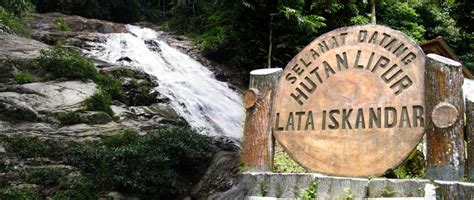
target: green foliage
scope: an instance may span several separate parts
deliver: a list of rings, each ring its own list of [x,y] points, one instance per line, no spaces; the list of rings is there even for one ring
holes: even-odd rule
[[[268,183],[264,181],[260,181],[262,182],[259,182],[259,187],[260,191],[259,189],[257,196],[259,196],[263,197],[267,196],[268,192]]]
[[[205,56],[216,61],[229,64],[249,70],[266,66],[270,41],[272,41],[272,62],[275,67],[284,67],[292,57],[311,41],[319,35],[337,28],[357,24],[367,24],[370,20],[370,6],[369,1],[342,1],[338,0],[322,1],[303,0],[267,1],[258,0],[232,1],[219,0],[211,1],[161,1],[129,0],[107,1],[93,0],[75,1],[59,0],[55,1],[47,0],[33,0],[39,12],[49,12],[54,11],[122,22],[130,22],[144,20],[160,23],[164,27],[181,34],[185,34],[192,37],[199,46]],[[419,43],[437,36],[443,36],[468,67],[474,68],[471,52],[474,50],[474,21],[473,0],[428,1],[418,0],[404,1],[382,0],[376,2],[376,12],[377,22],[402,31]],[[270,40],[270,31],[272,29],[272,35]]]
[[[299,27],[303,27],[309,31],[310,32],[315,32],[320,28],[325,26],[327,25],[322,22],[325,21],[325,18],[315,15],[303,15],[303,11],[284,6],[283,7],[281,11],[288,19],[292,19],[296,21]]]
[[[104,138],[102,142],[92,142],[79,146],[75,145],[67,151],[68,156],[65,162],[81,169],[87,177],[93,180],[101,188],[115,188],[120,191],[139,196],[142,198],[149,199],[153,197],[167,199],[174,197],[183,192],[183,190],[190,187],[190,183],[196,181],[202,173],[210,160],[212,150],[208,139],[198,134],[189,128],[183,128],[160,129],[143,136],[139,136],[136,132],[126,131],[124,133]]]
[[[275,153],[274,160],[273,169],[272,171],[276,173],[303,173],[307,171],[297,163],[284,151],[280,145],[277,145],[275,149]]]
[[[25,158],[46,157],[78,168],[82,175],[71,177],[71,175],[66,176],[56,169],[37,169],[23,173],[22,177],[28,182],[47,187],[52,199],[95,199],[99,191],[117,191],[144,199],[172,199],[190,189],[202,176],[211,160],[214,150],[210,138],[201,135],[187,125],[178,127],[163,127],[142,136],[133,131],[127,130],[116,133],[110,136],[105,136],[100,140],[82,142],[64,141],[60,142],[42,141],[35,138],[23,138],[12,140],[3,140],[8,143],[6,147],[8,152],[18,154]]]
[[[371,20],[369,15],[366,16],[362,15],[359,15],[355,16],[350,19],[351,23],[359,25],[368,24],[370,23],[370,19]]]
[[[153,87],[152,88],[152,83],[147,81],[138,81],[134,79],[132,79],[129,85],[127,99],[128,97],[127,105],[132,105],[136,106],[141,105],[148,105],[152,104],[155,100],[156,96],[156,93],[152,93]]]
[[[56,25],[58,30],[61,31],[65,32],[70,31],[71,31],[71,29],[69,23],[64,19],[59,19],[57,20],[56,21]]]
[[[64,47],[60,46],[54,46],[49,49],[45,49],[41,50],[41,54],[38,60],[39,66],[47,72],[51,73],[54,77],[59,78],[64,78],[72,80],[78,79],[82,80],[86,80],[93,77],[97,77],[97,72],[93,64],[85,58],[81,56],[80,52],[75,50],[68,49]]]
[[[17,139],[16,139],[9,142],[6,148],[10,151],[14,152],[20,156],[21,157],[26,158],[37,157],[41,157],[49,155],[49,156],[54,155],[55,150],[51,144],[46,141],[41,141],[36,138],[30,137],[25,137]]]
[[[128,23],[133,22],[139,21],[142,19],[141,6],[139,0],[116,0],[112,1],[92,0],[68,1],[70,0],[32,0],[36,7],[39,12],[60,12],[68,14],[78,15],[87,17],[91,18],[95,18],[109,20]],[[145,0],[140,2],[146,2]]]
[[[353,200],[355,197],[354,192],[353,194],[349,187],[347,187],[342,190],[344,190],[344,194],[339,198],[337,199],[346,200]]]
[[[22,174],[22,178],[29,183],[36,184],[38,184],[48,186],[54,186],[58,184],[59,184],[61,178],[64,174],[60,171],[56,169],[46,168],[40,168],[36,169],[32,169],[31,171],[26,172]]]
[[[0,1],[0,7],[11,13],[12,13],[17,16],[20,16],[27,12],[32,12],[34,9],[34,5],[28,0],[4,0]]]
[[[41,54],[38,60],[39,66],[47,72],[51,73],[56,78],[64,78],[72,80],[78,79],[83,80],[91,79],[100,86],[101,92],[98,93],[89,98],[86,102],[86,109],[91,110],[104,111],[113,117],[113,113],[109,106],[111,99],[122,100],[124,94],[121,82],[118,79],[111,75],[97,73],[95,66],[89,61],[81,55],[78,51],[65,48],[61,46],[55,46],[45,50],[41,50]]]
[[[85,109],[91,111],[102,111],[108,114],[112,117],[115,115],[110,107],[111,103],[111,100],[109,96],[103,92],[97,92],[85,100],[84,105],[85,105]]]
[[[417,178],[424,178],[426,174],[426,168],[425,159],[423,154],[420,150],[416,149],[415,149],[403,163],[398,167],[394,170],[395,174],[399,177],[398,178],[404,179]]]
[[[318,182],[317,180],[313,180],[312,182],[311,180],[310,186],[302,192],[301,197],[302,200],[311,200],[316,199],[317,195],[318,186]]]
[[[48,197],[52,200],[75,199],[97,199],[97,188],[92,181],[83,176],[79,176],[65,177],[64,176],[59,180],[59,184],[51,191],[51,197]]]
[[[31,74],[29,72],[25,72],[21,71],[19,72],[17,72],[14,76],[13,81],[18,84],[23,84],[32,82],[33,78]]]
[[[414,8],[410,7],[408,3],[396,2],[386,8],[382,18],[382,23],[399,30],[405,33],[415,40],[418,41],[424,41],[424,36],[425,30],[424,26],[419,24],[420,20],[420,16]]]
[[[37,200],[41,199],[36,191],[33,190],[28,188],[6,188],[4,189],[0,189],[0,199],[5,200]]]
[[[8,29],[3,31],[18,33],[19,34],[26,34],[28,31],[26,27],[21,23],[19,18],[13,14],[10,13],[6,11],[0,7],[0,32],[2,28],[3,29]]]
[[[135,72],[131,69],[123,67],[121,67],[116,69],[115,69],[108,72],[111,75],[116,78],[123,77],[133,77],[135,76]]]
[[[461,56],[461,61],[462,59],[464,63],[467,68],[472,72],[474,72],[474,53],[467,53]]]
[[[120,80],[111,75],[105,74],[100,74],[94,77],[93,78],[94,82],[99,85],[101,90],[111,98],[115,100],[123,101],[124,96],[124,92],[122,86],[122,84]]]

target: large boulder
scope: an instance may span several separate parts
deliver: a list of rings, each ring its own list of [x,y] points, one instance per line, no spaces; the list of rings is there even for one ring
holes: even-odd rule
[[[239,163],[240,159],[238,151],[221,151],[216,153],[212,161],[205,174],[198,184],[194,187],[191,193],[190,197],[193,199],[203,200],[208,199],[213,199],[229,189],[238,182],[240,176],[239,173]]]
[[[9,87],[6,91],[0,92],[0,110],[2,111],[0,114],[0,118],[7,121],[17,122],[22,121],[36,121],[39,117],[38,113],[49,113],[54,111],[67,109],[72,110],[77,110],[85,99],[94,94],[97,90],[97,86],[94,82],[71,81],[61,82],[51,81],[49,82],[39,82],[26,84],[15,87]]]
[[[45,44],[38,41],[27,38],[24,38],[16,35],[8,34],[4,34],[0,33],[0,42],[1,46],[0,51],[0,61],[8,59],[21,59],[19,60],[28,59],[34,59],[40,55],[40,49],[48,48],[48,45]],[[1,68],[1,63],[0,66]]]

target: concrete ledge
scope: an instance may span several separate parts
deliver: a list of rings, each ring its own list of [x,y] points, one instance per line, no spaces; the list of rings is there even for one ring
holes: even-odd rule
[[[394,179],[376,178],[372,179],[358,178],[334,177],[311,173],[290,174],[272,173],[264,173],[248,172],[243,173],[239,183],[232,188],[221,195],[219,199],[300,199],[303,193],[309,189],[316,191],[316,199],[385,199],[383,198],[395,199],[474,199],[474,183],[451,181],[433,181],[421,179]],[[267,198],[258,198],[260,197],[269,197]]]

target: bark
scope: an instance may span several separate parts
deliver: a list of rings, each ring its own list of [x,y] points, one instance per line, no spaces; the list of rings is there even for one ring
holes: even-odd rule
[[[271,109],[276,85],[278,78],[282,71],[280,68],[267,69],[255,70],[251,72],[250,81],[250,92],[245,95],[255,95],[256,93],[257,98],[245,98],[247,102],[245,102],[246,105],[250,105],[247,109],[247,114],[244,127],[243,150],[243,162],[246,171],[271,171],[273,165],[274,143],[274,139],[271,132]],[[248,102],[250,99],[255,99],[255,102]]]
[[[467,164],[468,178],[470,182],[474,181],[474,101],[469,100],[471,99],[466,99],[466,126],[467,146]]]
[[[428,54],[426,61],[425,98],[426,118],[427,124],[425,129],[427,138],[427,178],[439,180],[461,180],[464,175],[464,166],[465,162],[464,157],[465,152],[463,132],[464,125],[463,121],[464,117],[464,105],[462,97],[462,90],[463,78],[461,64],[453,60],[434,54]]]

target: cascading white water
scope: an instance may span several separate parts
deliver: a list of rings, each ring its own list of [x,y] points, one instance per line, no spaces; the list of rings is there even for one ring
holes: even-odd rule
[[[225,135],[236,139],[240,139],[242,135],[242,124],[244,113],[241,95],[229,88],[227,84],[216,80],[213,73],[197,61],[185,54],[170,46],[165,42],[159,39],[159,34],[154,30],[131,25],[127,25],[127,29],[132,33],[122,33],[106,34],[107,39],[106,43],[100,44],[94,44],[101,47],[100,50],[90,52],[93,56],[106,61],[119,64],[123,64],[121,58],[128,58],[126,64],[143,70],[147,73],[156,77],[159,85],[156,89],[163,95],[170,99],[170,103],[174,110],[188,122],[191,126],[213,135]]]

